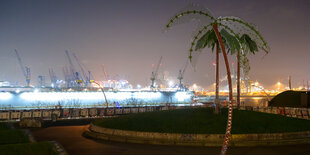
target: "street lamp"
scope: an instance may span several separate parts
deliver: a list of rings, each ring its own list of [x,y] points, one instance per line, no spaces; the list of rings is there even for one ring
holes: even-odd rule
[[[90,82],[95,84],[98,85],[98,86],[101,90],[103,93],[105,100],[106,104],[106,108],[108,108],[108,103],[104,90],[100,85],[100,84],[94,81],[95,80],[90,80]]]

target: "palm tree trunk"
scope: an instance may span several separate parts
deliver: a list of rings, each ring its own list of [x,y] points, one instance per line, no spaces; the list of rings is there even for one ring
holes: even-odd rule
[[[231,74],[230,70],[229,63],[226,52],[222,39],[218,30],[218,27],[216,23],[215,25],[214,23],[213,28],[216,33],[216,35],[218,39],[220,47],[221,47],[224,59],[227,71],[227,76],[229,88],[229,98],[230,102],[231,102],[233,98],[232,95],[232,85]]]
[[[229,88],[229,101],[230,99],[228,106],[228,118],[226,130],[224,142],[222,147],[221,154],[225,154],[226,152],[229,141],[231,135],[232,119],[232,112],[233,114],[232,105],[232,85],[231,76],[228,59],[227,56],[222,39],[218,30],[218,27],[216,23],[215,25],[214,23],[213,28],[215,32],[221,48],[222,50],[223,55],[227,71],[227,76]]]
[[[220,102],[219,97],[219,44],[220,43],[216,42],[216,89],[215,104],[216,108],[215,109],[215,114],[219,114],[219,100]]]
[[[238,51],[237,56],[237,106],[239,110],[240,107],[240,51]]]

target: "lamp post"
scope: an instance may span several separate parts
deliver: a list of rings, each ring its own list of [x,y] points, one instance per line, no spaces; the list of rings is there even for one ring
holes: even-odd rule
[[[98,85],[98,86],[101,90],[103,93],[105,100],[106,104],[106,108],[108,108],[108,103],[104,90],[100,85],[100,84],[94,81],[95,80],[90,80],[90,82],[95,84]]]

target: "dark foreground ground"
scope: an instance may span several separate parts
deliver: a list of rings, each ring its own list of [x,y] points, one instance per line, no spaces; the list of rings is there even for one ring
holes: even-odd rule
[[[133,144],[121,143],[101,141],[96,141],[86,138],[82,136],[83,131],[87,130],[88,125],[81,125],[77,126],[57,126],[32,130],[32,134],[33,134],[37,141],[50,140],[55,140],[62,144],[66,150],[70,155],[136,155],[175,155],[173,154],[183,155],[190,154],[188,155],[211,154],[219,154],[221,148],[217,147],[190,147],[168,146],[159,146],[151,145]],[[294,155],[301,155],[310,154],[310,145],[305,144],[305,145],[280,146],[272,147],[247,147],[229,148],[228,155]]]

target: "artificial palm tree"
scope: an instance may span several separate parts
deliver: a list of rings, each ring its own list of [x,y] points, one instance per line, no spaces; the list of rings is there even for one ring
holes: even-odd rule
[[[213,52],[215,46],[216,49],[216,81],[215,106],[215,114],[218,114],[219,112],[219,43],[216,37],[215,31],[212,29],[210,30],[209,30],[198,40],[196,44],[195,51],[197,51],[207,47],[212,49]],[[223,28],[220,32],[221,37],[222,35],[224,45],[227,50],[228,48],[228,52],[230,51],[233,53],[240,50],[240,48],[238,40],[231,35],[224,29]]]
[[[249,63],[249,62],[246,56],[248,53],[255,54],[258,50],[258,48],[256,42],[251,39],[247,34],[243,34],[240,38],[239,40],[243,50],[242,57],[242,63],[244,74],[248,74],[250,68]],[[241,55],[241,50],[237,51],[237,103],[238,109],[240,106],[240,90],[241,92],[240,85],[240,77]]]
[[[192,21],[193,19],[197,19],[199,21],[198,30],[197,34],[194,37],[191,46],[189,50],[189,59],[192,60],[192,56],[193,50],[195,43],[199,37],[203,32],[208,30],[213,29],[215,33],[221,50],[224,58],[227,73],[227,77],[229,89],[229,99],[230,101],[228,107],[229,107],[227,124],[224,142],[222,147],[221,154],[225,154],[226,152],[230,137],[232,124],[232,91],[231,76],[230,72],[229,63],[223,41],[219,31],[219,29],[224,29],[228,31],[228,33],[238,38],[243,34],[247,34],[257,43],[258,47],[266,51],[268,50],[267,44],[263,38],[253,25],[250,24],[237,17],[221,17],[215,18],[208,9],[198,6],[193,5],[189,5],[181,10],[181,11],[171,18],[166,27],[169,28],[175,24]]]

